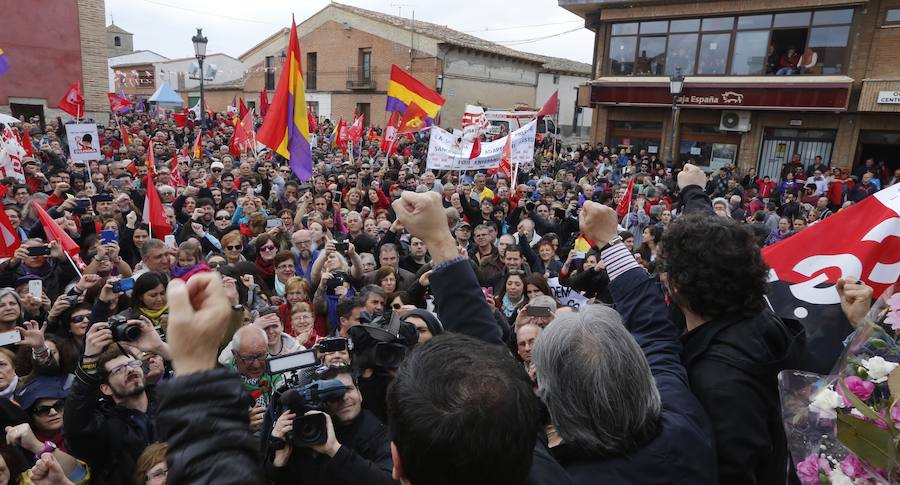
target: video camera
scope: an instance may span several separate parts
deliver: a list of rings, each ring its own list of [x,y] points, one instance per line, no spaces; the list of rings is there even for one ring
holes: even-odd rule
[[[418,342],[418,333],[414,325],[402,321],[399,314],[389,310],[382,313],[372,313],[364,312],[360,318],[361,324],[351,327],[348,331],[348,335],[353,342],[354,348],[353,358],[355,367],[362,369],[366,368],[383,369],[394,369],[398,368],[407,355],[409,349]]]

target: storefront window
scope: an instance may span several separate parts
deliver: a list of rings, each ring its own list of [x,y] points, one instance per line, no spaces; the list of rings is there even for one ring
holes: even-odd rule
[[[660,75],[664,74],[666,45],[666,37],[641,37],[638,51],[638,55],[635,64],[635,74],[644,75]]]
[[[697,73],[705,75],[720,75],[726,73],[727,59],[731,35],[729,34],[704,34],[701,41],[699,66],[697,68]]]
[[[673,75],[676,68],[681,68],[682,72],[694,73],[694,61],[696,56],[697,40],[697,34],[678,34],[669,36],[668,46],[666,58],[666,75]]]
[[[662,131],[662,122],[624,121],[613,121],[611,125],[609,136],[609,145],[617,149],[625,149],[629,150],[633,153],[637,153],[641,150],[646,150],[650,155],[659,154],[660,146],[660,134]]]
[[[732,74],[737,75],[758,75],[764,72],[769,32],[767,31],[747,31],[747,32],[737,32],[731,69]]]
[[[611,40],[609,53],[610,63],[610,74],[617,75],[624,75],[631,74],[634,69],[636,36],[625,36],[623,37],[613,37]]]
[[[812,28],[810,32],[810,36],[808,45],[817,56],[817,68],[821,68],[821,74],[839,74],[844,71],[844,64],[846,60],[850,26],[836,26],[834,27],[820,27]]]

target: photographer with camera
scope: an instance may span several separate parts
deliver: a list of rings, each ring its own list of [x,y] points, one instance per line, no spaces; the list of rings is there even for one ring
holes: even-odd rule
[[[277,448],[267,461],[267,477],[277,485],[288,484],[397,484],[391,477],[392,467],[390,443],[385,426],[369,411],[362,409],[362,396],[349,366],[339,366],[330,368],[321,374],[316,395],[331,398],[343,395],[337,399],[311,402],[301,397],[301,392],[282,398],[282,404],[287,408],[276,421],[271,432],[270,449]],[[300,421],[299,417],[308,418],[317,414],[324,417],[324,436],[315,436],[315,426],[308,426],[308,420]],[[343,392],[334,392],[327,384],[336,384],[333,379],[344,385]],[[305,410],[311,407],[320,407],[325,411]],[[298,448],[298,444],[304,444],[306,449]]]
[[[66,401],[63,431],[68,448],[72,455],[87,462],[91,470],[93,483],[130,483],[136,461],[145,447],[156,440],[155,425],[155,400],[153,391],[147,388],[141,361],[130,354],[122,345],[126,344],[146,352],[152,352],[169,361],[169,348],[147,319],[128,320],[113,316],[106,322],[98,322],[92,325],[86,334],[84,354],[75,371],[75,378]]]

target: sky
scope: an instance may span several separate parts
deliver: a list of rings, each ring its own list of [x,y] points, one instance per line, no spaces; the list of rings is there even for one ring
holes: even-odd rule
[[[223,53],[236,57],[282,27],[289,27],[292,12],[300,23],[328,4],[325,0],[106,0],[107,25],[113,19],[118,26],[134,34],[134,50],[150,50],[169,58],[193,57],[191,38],[200,26],[208,40],[207,53]],[[571,59],[591,63],[593,33],[583,27],[583,19],[559,7],[554,0],[456,0],[452,2],[441,2],[430,0],[344,0],[340,3],[410,18],[414,11],[416,19],[444,25],[522,51]]]

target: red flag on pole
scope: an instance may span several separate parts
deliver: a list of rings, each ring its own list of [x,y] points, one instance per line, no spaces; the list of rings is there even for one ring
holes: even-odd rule
[[[133,103],[127,99],[115,93],[109,93],[107,94],[111,109],[114,113],[118,113],[124,110],[131,108],[133,105]]]
[[[124,124],[120,123],[119,125],[119,129],[123,145],[130,145],[132,142],[130,135],[127,129]]]
[[[317,120],[312,111],[311,107],[308,107],[307,115],[308,119],[308,124],[310,133],[317,132],[318,129]]]
[[[148,177],[147,182],[146,193],[143,210],[142,221],[150,226],[152,236],[158,239],[162,239],[167,235],[172,234],[172,228],[166,216],[152,177]]]
[[[558,89],[548,99],[541,108],[536,115],[536,118],[540,119],[544,116],[552,115],[558,113]]]
[[[229,144],[229,152],[233,155],[239,157],[242,152],[252,151],[253,135],[253,113],[248,111],[243,118],[243,119],[236,123],[234,133]]]
[[[616,209],[616,211],[619,216],[620,222],[630,211],[635,176],[632,176],[625,194],[623,198],[619,203]]]
[[[239,100],[239,117],[242,121],[243,120],[245,116],[249,111],[242,97]]]
[[[153,141],[151,140],[149,143],[148,156],[146,164],[150,178],[155,174],[156,166],[155,161],[155,157]]]
[[[348,129],[348,136],[349,140],[356,144],[357,144],[361,141],[364,127],[364,114],[356,118],[353,123]]]
[[[268,98],[267,91],[263,90],[260,94],[260,116],[266,116],[269,108],[269,102]]]
[[[416,132],[427,128],[426,119],[428,116],[424,109],[413,101],[408,106],[407,110],[400,119],[398,127],[398,134],[404,134]]]
[[[1,203],[0,204],[0,237],[0,258],[9,258],[13,257],[16,250],[21,245],[21,240],[17,232],[13,227]]]
[[[35,201],[32,201],[32,205],[40,220],[46,234],[48,241],[56,241],[65,253],[72,257],[77,256],[80,250],[79,246],[73,240],[51,217],[42,206]]]
[[[25,151],[27,156],[34,157],[34,147],[29,131],[25,129],[22,139],[22,145]]]
[[[192,157],[196,159],[202,158],[202,147],[201,142],[202,134],[202,130],[198,128],[196,131],[197,133],[194,143],[192,153]]]
[[[397,111],[393,111],[391,115],[386,128],[385,129],[381,146],[381,150],[390,156],[396,144],[397,134],[397,130],[400,123],[400,113]]]
[[[84,112],[84,98],[81,89],[81,85],[80,81],[76,81],[69,89],[63,98],[58,103],[59,108],[77,119],[81,118]]]
[[[499,166],[500,172],[507,176],[508,178],[512,178],[512,169],[511,160],[512,156],[511,145],[511,134],[507,134],[505,142],[501,157],[500,165]]]

